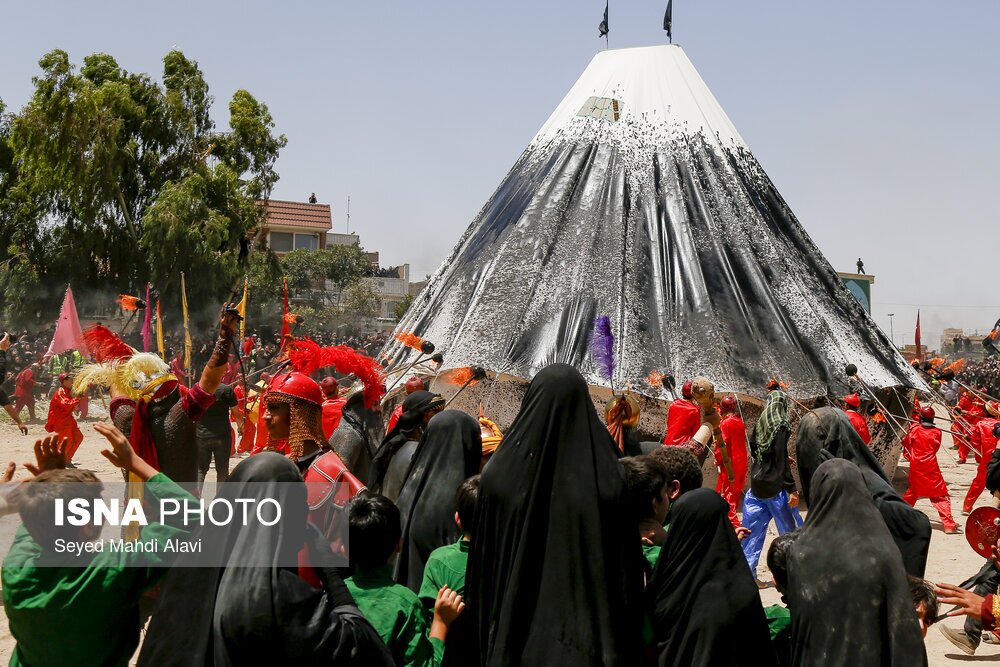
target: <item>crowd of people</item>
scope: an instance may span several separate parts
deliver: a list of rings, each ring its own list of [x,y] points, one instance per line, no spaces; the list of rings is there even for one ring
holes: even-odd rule
[[[36,444],[30,479],[6,490],[0,510],[19,513],[23,524],[3,565],[3,599],[16,647],[11,664],[127,664],[139,644],[142,613],[150,613],[138,665],[237,665],[275,660],[291,664],[454,665],[707,665],[928,664],[922,638],[938,617],[938,600],[953,603],[969,618],[964,630],[947,630],[948,639],[970,653],[1000,615],[993,611],[1000,574],[996,551],[970,585],[937,587],[924,580],[932,524],[913,504],[927,497],[939,512],[945,533],[959,533],[936,458],[943,438],[933,406],[916,404],[902,446],[910,465],[910,489],[900,497],[868,445],[904,417],[869,409],[870,396],[847,395],[835,406],[804,411],[792,427],[793,399],[773,380],[759,417],[748,425],[736,396],[716,397],[709,379],[692,378],[669,407],[664,441],[649,443],[597,413],[586,381],[574,367],[553,363],[532,378],[515,419],[503,433],[488,419],[455,410],[429,388],[433,372],[416,367],[394,412],[381,414],[379,381],[365,377],[347,392],[322,364],[299,362],[293,342],[271,350],[265,342],[253,368],[264,369],[285,358],[290,365],[248,387],[232,371],[233,323],[224,316],[219,335],[200,343],[201,375],[183,386],[172,364],[120,349],[119,369],[143,361],[143,388],[120,374],[109,380],[112,424],[94,425],[110,445],[104,456],[145,485],[150,498],[187,498],[178,482],[204,482],[214,466],[222,498],[274,497],[282,506],[282,523],[248,530],[215,530],[154,522],[142,529],[142,540],[192,539],[210,542],[223,562],[195,569],[193,556],[158,554],[152,561],[110,553],[55,567],[50,561],[55,538],[89,540],[88,526],[52,528],[51,507],[68,482],[98,483],[93,473],[71,467],[76,434],[64,424]],[[994,454],[1000,429],[1000,404],[965,390],[955,408],[971,434],[955,443],[975,450],[983,488],[1000,491],[1000,461]],[[69,416],[95,376],[86,365],[57,375],[55,403]],[[702,465],[712,455],[720,473],[715,489],[704,488]],[[774,585],[783,603],[764,608],[758,590]],[[306,483],[334,481],[336,489],[314,499]],[[765,535],[772,520],[779,534],[764,554]],[[246,568],[241,557],[262,553],[265,562]],[[9,340],[0,341],[0,372],[8,361]],[[240,448],[250,454],[229,471],[230,457]]]

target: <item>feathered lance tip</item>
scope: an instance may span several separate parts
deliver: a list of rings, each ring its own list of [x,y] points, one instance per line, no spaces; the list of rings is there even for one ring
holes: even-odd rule
[[[304,321],[303,317],[294,313],[289,312],[283,316],[283,322],[287,324],[300,324]]]
[[[116,300],[116,301],[124,311],[134,311],[146,308],[146,303],[138,297],[124,294],[120,294]]]
[[[462,386],[467,383],[471,386],[473,386],[486,377],[486,371],[482,367],[476,366],[470,366],[447,370],[440,374],[440,379],[449,384],[457,386]]]
[[[960,374],[964,370],[966,366],[967,361],[963,358],[959,359],[946,367],[943,371],[950,371],[956,375]]]
[[[942,358],[933,358],[929,360],[930,367],[936,369],[940,366],[945,363],[946,360]]]
[[[410,332],[400,332],[395,334],[394,338],[405,346],[418,351],[424,354],[430,354],[434,352],[435,346],[430,342]]]
[[[659,370],[653,369],[647,376],[646,380],[648,384],[652,387],[659,388],[663,386],[664,375]]]
[[[130,347],[109,329],[101,325],[97,324],[84,331],[82,335],[88,349],[97,363],[103,363],[125,359],[135,354],[136,350]]]
[[[591,354],[601,376],[606,380],[611,381],[613,377],[615,367],[614,338],[611,327],[611,321],[609,316],[600,316],[595,319],[593,333],[590,344]]]
[[[367,408],[371,408],[384,396],[383,369],[375,360],[344,345],[322,347],[310,338],[304,338],[295,341],[289,349],[288,356],[292,366],[296,371],[310,375],[320,368],[331,367],[341,374],[351,374],[359,378],[364,386],[364,403]]]

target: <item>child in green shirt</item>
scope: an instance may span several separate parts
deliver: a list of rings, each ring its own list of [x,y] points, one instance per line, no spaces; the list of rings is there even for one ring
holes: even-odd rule
[[[418,595],[426,611],[428,622],[432,620],[433,610],[438,594],[442,588],[446,587],[464,597],[465,577],[470,543],[474,532],[474,523],[480,485],[480,476],[476,475],[464,481],[459,487],[456,493],[456,508],[455,521],[464,536],[456,543],[438,548],[431,552],[425,565],[423,578]]]
[[[441,664],[448,627],[465,607],[460,594],[445,587],[436,596],[432,619],[429,627],[418,597],[408,587],[393,582],[391,562],[400,549],[401,532],[399,509],[385,496],[363,494],[354,498],[349,505],[349,552],[355,574],[344,581],[358,607],[385,642],[398,666],[436,666]]]
[[[766,607],[764,611],[767,618],[771,639],[778,656],[778,664],[783,666],[791,664],[791,618],[790,611],[785,605],[777,604]],[[769,548],[766,561],[774,582],[776,590],[782,594],[782,601],[787,603],[784,593],[788,584],[788,556],[799,536],[799,531],[793,531],[776,537],[772,542]]]
[[[59,552],[58,540],[90,544],[100,535],[97,526],[55,526],[53,515],[56,500],[90,494],[90,501],[99,497],[104,487],[91,471],[65,469],[65,440],[57,446],[54,435],[36,443],[37,477],[20,485],[8,498],[23,520],[2,566],[2,595],[10,630],[17,642],[9,665],[127,665],[139,642],[140,625],[139,600],[157,581],[174,554],[163,552],[166,541],[188,535],[179,512],[176,526],[152,523],[142,529],[141,540],[158,542],[158,552],[126,553],[105,549],[100,552],[71,557]],[[145,481],[145,492],[151,499],[190,499],[194,498],[139,457],[119,430],[110,425],[96,424],[94,428],[110,442],[113,449],[101,451],[110,462]]]
[[[651,456],[624,457],[621,462],[625,472],[627,509],[629,517],[639,523],[639,535],[647,565],[647,580],[655,567],[663,541],[666,535],[663,526],[670,504],[670,495],[673,488],[669,483],[667,470],[664,465]],[[678,488],[676,496],[679,496],[679,482],[673,481]]]

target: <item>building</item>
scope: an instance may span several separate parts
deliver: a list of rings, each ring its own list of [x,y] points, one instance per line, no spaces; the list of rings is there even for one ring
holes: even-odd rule
[[[377,319],[380,326],[390,327],[398,321],[395,311],[397,306],[409,296],[410,289],[409,276],[409,263],[398,266],[378,270],[375,275],[364,279],[369,282],[379,295],[380,299],[379,313]]]
[[[279,256],[298,249],[317,250],[326,247],[329,234],[332,229],[332,216],[330,206],[326,204],[296,202],[273,199],[257,203],[266,208],[264,227],[260,232],[267,236],[268,247]]]

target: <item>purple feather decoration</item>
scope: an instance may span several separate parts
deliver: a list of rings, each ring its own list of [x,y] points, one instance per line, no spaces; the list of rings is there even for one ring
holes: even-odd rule
[[[610,382],[613,377],[615,366],[615,356],[614,349],[615,341],[611,326],[610,316],[603,315],[595,318],[593,334],[590,342],[591,354],[601,376]]]

